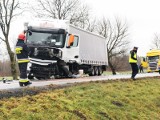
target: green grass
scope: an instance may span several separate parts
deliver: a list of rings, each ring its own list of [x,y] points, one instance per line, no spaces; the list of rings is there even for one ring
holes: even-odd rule
[[[124,81],[94,82],[81,84],[67,88],[56,90],[48,91],[32,96],[26,96],[18,98],[14,98],[4,99],[0,101],[0,120],[136,120],[134,119],[141,120],[160,120],[160,82],[159,78],[149,78],[149,79],[133,81],[129,80],[128,81]]]
[[[131,74],[131,71],[116,71],[117,74]],[[103,75],[112,75],[112,71],[105,71],[104,70]]]
[[[7,76],[3,77],[0,77],[0,81],[4,78],[8,80],[12,80],[14,79],[10,76],[5,77]]]
[[[131,74],[133,72],[131,71],[116,71],[117,74]],[[105,71],[104,70],[103,75],[112,75],[112,71]],[[147,70],[146,69],[142,70],[145,72],[143,73],[147,73]]]

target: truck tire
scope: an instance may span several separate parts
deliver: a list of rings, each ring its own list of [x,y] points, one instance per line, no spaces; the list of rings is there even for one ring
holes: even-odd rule
[[[102,72],[102,67],[100,65],[98,68],[98,76],[102,75],[103,71]]]
[[[100,68],[97,66],[94,67],[95,71],[95,76],[98,76],[99,72],[98,69]]]
[[[95,68],[93,66],[91,69],[91,73],[90,71],[89,76],[94,76],[95,74]]]

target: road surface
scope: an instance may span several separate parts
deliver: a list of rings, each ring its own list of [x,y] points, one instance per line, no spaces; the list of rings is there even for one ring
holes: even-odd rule
[[[62,85],[76,83],[83,82],[96,81],[109,80],[122,79],[126,79],[130,78],[131,75],[129,74],[123,75],[125,74],[120,74],[118,75],[112,75],[100,76],[84,77],[68,79],[58,79],[42,80],[36,80],[32,81],[32,84],[28,87],[37,87],[49,85],[53,84],[54,85]],[[12,80],[14,81],[8,81],[5,83],[4,84],[1,80],[0,85],[0,90],[6,90],[15,89],[22,88],[24,87],[20,87],[18,81],[16,80]],[[136,77],[136,78],[147,77],[160,76],[159,73],[141,73],[143,74],[138,74]]]

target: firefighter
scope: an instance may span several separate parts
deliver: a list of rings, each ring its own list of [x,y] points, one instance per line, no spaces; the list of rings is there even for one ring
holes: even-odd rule
[[[22,33],[18,35],[18,40],[16,46],[16,53],[18,61],[19,68],[20,74],[19,85],[22,86],[26,86],[32,84],[28,79],[27,76],[27,65],[29,61],[28,55],[29,51],[28,47],[27,46],[24,41],[25,41],[25,37],[26,38],[24,33]]]
[[[134,47],[133,50],[130,51],[129,60],[130,66],[131,64],[132,72],[131,79],[136,80],[135,77],[138,72],[137,58],[137,53],[138,47]]]

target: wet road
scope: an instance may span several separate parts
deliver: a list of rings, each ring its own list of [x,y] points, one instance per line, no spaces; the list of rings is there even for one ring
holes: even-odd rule
[[[83,82],[96,81],[109,80],[122,79],[126,79],[130,78],[131,75],[129,74],[124,75],[123,73],[123,75],[119,74],[120,75],[111,75],[101,76],[85,77],[76,78],[68,79],[58,79],[42,80],[38,80],[40,81],[36,80],[32,81],[32,84],[28,87],[37,87],[49,85],[53,84],[54,85],[61,85],[75,83]],[[0,90],[6,90],[15,89],[22,88],[24,87],[20,87],[18,81],[16,80],[12,80],[14,81],[7,81],[6,83],[0,82]],[[135,77],[138,78],[145,77],[160,76],[159,73],[141,73],[143,74],[139,74]]]

